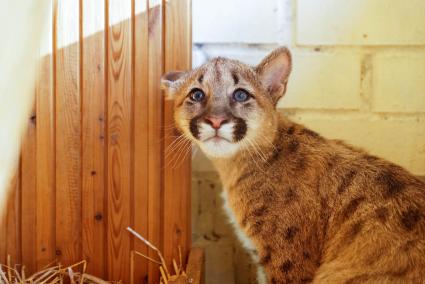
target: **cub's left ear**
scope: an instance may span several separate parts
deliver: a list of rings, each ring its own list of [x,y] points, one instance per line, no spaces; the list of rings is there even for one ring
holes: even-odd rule
[[[279,99],[284,95],[286,91],[286,87],[289,75],[291,71],[292,61],[290,52],[286,47],[282,47],[273,51],[267,56],[261,62],[255,69],[260,78],[261,82],[266,90],[268,91],[272,98],[274,105],[276,105]]]
[[[179,80],[183,78],[186,73],[187,72],[179,71],[172,71],[165,74],[161,77],[161,89],[165,90],[167,99],[173,99],[174,97],[175,92],[177,88],[180,85],[181,81]]]

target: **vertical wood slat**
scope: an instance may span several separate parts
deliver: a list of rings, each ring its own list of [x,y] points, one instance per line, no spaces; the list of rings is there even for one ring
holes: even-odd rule
[[[56,253],[59,260],[65,265],[74,263],[81,259],[81,107],[79,66],[80,62],[79,31],[79,1],[71,0],[59,0],[57,7],[57,13],[56,29],[57,33],[56,70],[56,83],[55,87],[56,99],[56,147]]]
[[[190,196],[191,178],[187,173],[191,173],[190,159],[191,161],[191,151],[189,141],[181,142],[182,146],[174,150],[165,151],[164,160],[164,164],[170,166],[164,168],[164,220],[168,220],[164,227],[163,231],[164,241],[164,256],[169,261],[174,258],[178,259],[178,247],[181,246],[184,253],[184,259],[190,247],[191,238],[190,237],[191,226],[190,217]],[[165,11],[165,52],[164,56],[165,64],[165,72],[180,70],[189,70],[191,66],[191,2],[187,0],[172,0],[166,2]],[[165,101],[164,112],[164,126],[173,125],[174,120],[173,113],[174,101]],[[165,148],[171,146],[175,138],[177,132],[173,128],[165,127]]]
[[[108,202],[108,221],[107,232],[108,240],[107,244],[108,258],[107,268],[109,279],[115,281],[121,280],[125,283],[129,282],[130,235],[126,232],[126,227],[130,226],[130,203],[131,147],[131,122],[132,118],[131,107],[132,100],[131,95],[132,80],[131,67],[131,0],[109,0],[109,17],[110,25],[108,29],[108,77],[108,136],[107,140],[108,154]]]
[[[148,145],[149,149],[148,164],[148,237],[151,242],[162,250],[161,230],[163,217],[161,212],[162,186],[162,161],[161,157],[162,149],[162,133],[161,129],[162,121],[162,98],[159,84],[161,76],[163,72],[163,28],[162,24],[163,18],[163,4],[162,0],[149,0],[148,15],[148,37],[149,45],[148,52],[149,56],[148,61],[148,119],[149,122],[148,129]],[[158,283],[159,279],[157,271],[158,269],[157,265],[150,262],[148,268],[148,283]],[[154,258],[157,255],[150,249],[149,256]]]
[[[36,140],[36,115],[34,107],[28,118],[29,122],[25,133],[23,137],[23,141],[21,151],[21,214],[22,216],[21,225],[22,236],[34,236],[36,233],[36,202],[37,198],[36,191],[36,161],[37,157]],[[33,237],[26,240],[21,243],[22,253],[22,261],[25,262],[29,271],[35,271],[37,266],[36,261],[36,238]]]
[[[144,236],[148,236],[148,156],[149,152],[148,143],[148,111],[148,20],[147,12],[148,6],[147,0],[133,0],[133,28],[133,70],[134,120],[134,156],[133,205],[133,226],[135,230]],[[134,266],[137,268],[133,276],[133,283],[146,283],[148,275],[147,261],[136,256]],[[136,240],[132,248],[147,255],[148,251],[146,245]]]
[[[2,225],[2,229],[0,232],[0,238],[5,240],[0,246],[0,259],[3,263],[7,263],[7,258],[10,257],[12,261],[18,260],[19,262],[21,259],[21,251],[20,240],[21,234],[20,232],[21,228],[20,223],[21,219],[20,218],[21,214],[20,207],[20,164],[17,172],[11,180],[9,186],[9,198],[7,202],[6,201],[7,210],[6,214],[2,214],[4,219],[1,223]]]
[[[104,203],[105,197],[105,178],[106,174],[104,170],[105,132],[105,122],[106,118],[105,109],[105,34],[103,29],[105,22],[105,0],[83,1],[82,29],[83,35],[81,63],[83,67],[81,71],[82,85],[82,127],[83,131],[82,138],[82,223],[83,231],[82,242],[83,258],[88,261],[88,272],[103,278],[106,276],[105,261],[105,225],[106,215]]]
[[[38,79],[36,87],[36,95],[37,135],[36,139],[37,143],[36,178],[36,193],[37,197],[36,202],[36,240],[37,270],[50,263],[55,256],[55,177],[55,147],[54,143],[55,139],[54,116],[53,77],[53,55],[50,53],[41,57],[38,69]],[[52,20],[51,18],[48,31],[52,34]],[[47,45],[52,47],[51,37],[48,38]]]
[[[36,166],[36,230],[36,250],[37,270],[49,264],[55,257],[55,173],[55,130],[54,125],[55,113],[53,83],[53,41],[54,37],[53,30],[53,21],[54,3],[50,2],[46,21],[47,25],[45,30],[46,36],[41,43],[40,52],[40,60],[38,66],[36,89],[36,123],[37,127],[36,140],[37,155]]]

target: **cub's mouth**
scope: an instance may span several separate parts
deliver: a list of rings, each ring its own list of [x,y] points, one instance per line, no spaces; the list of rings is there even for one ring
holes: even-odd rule
[[[201,141],[205,143],[206,142],[210,142],[219,143],[223,141],[230,142],[228,143],[233,143],[233,141],[231,141],[226,138],[216,134],[215,136],[210,137],[203,140]]]
[[[247,124],[244,119],[234,116],[230,117],[224,116],[205,116],[201,117],[195,117],[190,120],[189,127],[190,132],[194,138],[200,142],[204,143],[209,142],[219,143],[221,142],[236,143],[242,140],[246,135],[248,129]]]

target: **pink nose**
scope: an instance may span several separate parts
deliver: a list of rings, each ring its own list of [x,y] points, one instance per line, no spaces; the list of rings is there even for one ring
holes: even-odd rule
[[[227,121],[226,117],[210,116],[206,116],[205,119],[205,121],[209,124],[215,129],[219,129],[221,126],[222,125],[227,122]]]

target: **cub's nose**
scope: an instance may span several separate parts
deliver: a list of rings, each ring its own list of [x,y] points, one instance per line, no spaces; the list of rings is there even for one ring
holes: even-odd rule
[[[227,117],[221,116],[208,116],[204,117],[206,123],[210,124],[214,129],[219,129],[221,126],[222,125],[228,122],[228,121]]]

